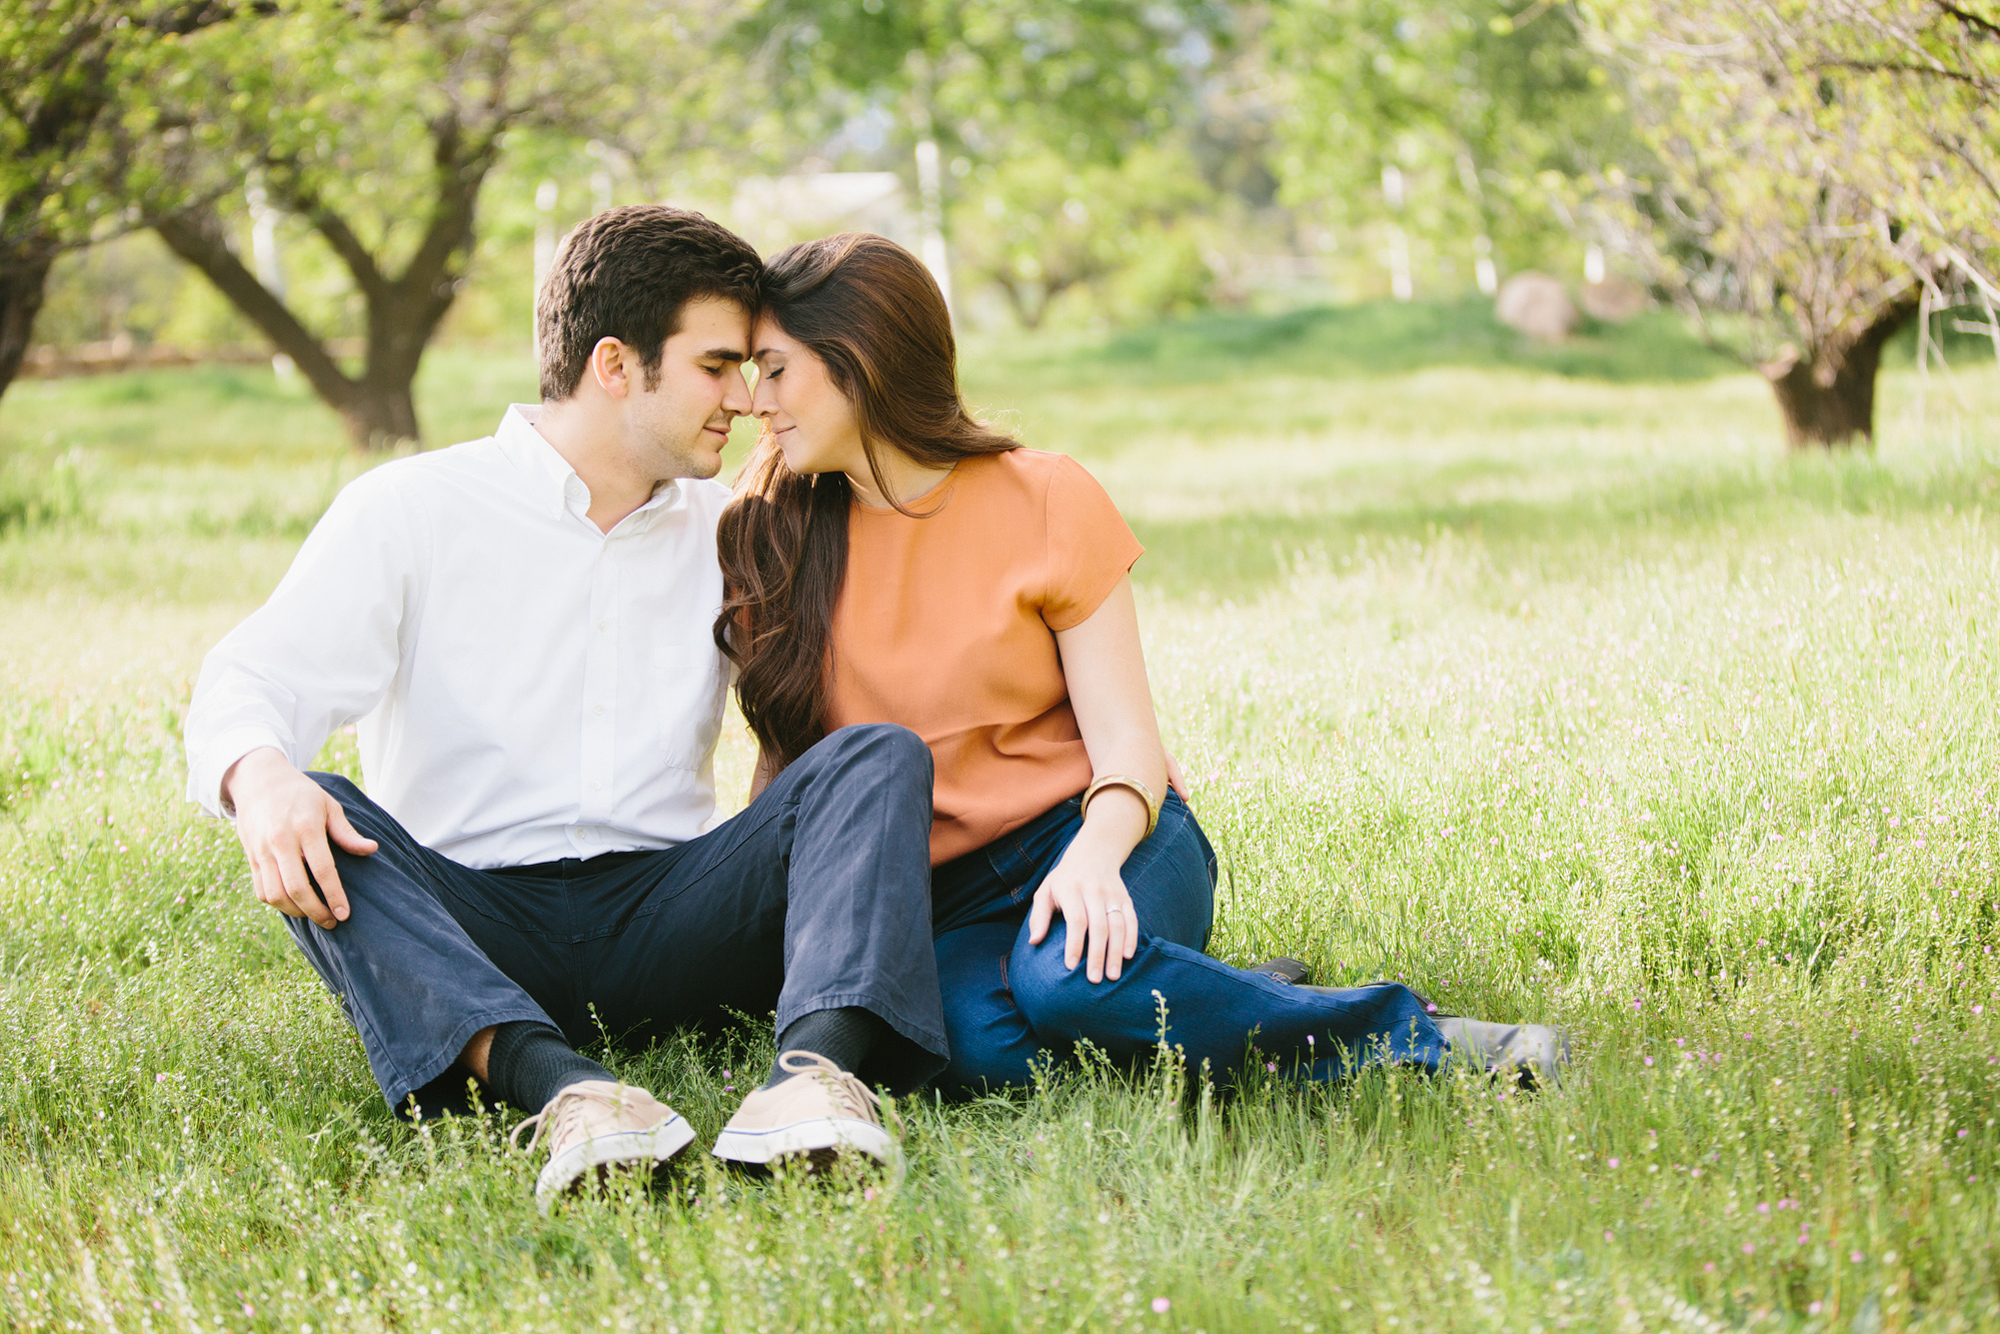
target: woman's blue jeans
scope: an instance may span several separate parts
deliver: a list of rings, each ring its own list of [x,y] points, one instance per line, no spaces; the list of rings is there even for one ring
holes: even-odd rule
[[[1444,1041],[1421,1000],[1405,986],[1391,983],[1334,991],[1306,990],[1223,964],[1202,954],[1213,920],[1216,856],[1187,805],[1170,794],[1155,831],[1128,856],[1121,873],[1138,915],[1140,945],[1117,979],[1090,983],[1084,966],[1064,967],[1066,927],[1059,913],[1041,945],[1030,945],[1027,919],[1035,892],[1082,826],[1080,798],[1069,799],[1004,838],[932,870],[932,913],[950,1059],[935,1085],[949,1095],[1030,1083],[1035,1064],[1045,1053],[1065,1059],[1085,1040],[1119,1063],[1150,1053],[1163,1038],[1194,1067],[1225,1078],[1242,1068],[1253,1047],[1282,1071],[1335,1080],[1364,1065],[1387,1061],[1435,1069],[1444,1057]]]

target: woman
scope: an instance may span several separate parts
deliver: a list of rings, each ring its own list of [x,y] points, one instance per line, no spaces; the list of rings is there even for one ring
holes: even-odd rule
[[[1087,1040],[1119,1060],[1151,1050],[1161,1037],[1221,1075],[1238,1068],[1249,1044],[1328,1079],[1378,1059],[1435,1067],[1445,1052],[1439,1025],[1414,993],[1396,984],[1344,990],[1305,988],[1225,965],[1201,953],[1212,922],[1215,856],[1183,798],[1171,792],[1144,666],[1129,569],[1143,551],[1100,486],[1070,458],[1031,450],[971,418],[958,393],[950,318],[934,281],[910,253],[877,236],[852,233],[790,247],[768,266],[768,303],[753,338],[761,437],[720,525],[721,560],[730,591],[716,639],[739,666],[738,700],[760,744],[758,786],[835,727],[896,722],[924,738],[934,757],[933,926],[952,1059],[938,1086],[955,1092],[1028,1083],[1037,1058]]]

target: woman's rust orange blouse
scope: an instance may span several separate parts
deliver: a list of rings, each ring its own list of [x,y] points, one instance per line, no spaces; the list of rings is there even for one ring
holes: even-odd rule
[[[1054,634],[1088,620],[1144,551],[1103,489],[1078,463],[1063,455],[1021,448],[963,460],[934,491],[908,506],[920,517],[855,503],[850,514],[848,567],[833,621],[828,727],[887,721],[910,728],[928,744],[936,761],[931,855],[934,866],[983,846],[1086,788],[1093,773],[1072,709]]]

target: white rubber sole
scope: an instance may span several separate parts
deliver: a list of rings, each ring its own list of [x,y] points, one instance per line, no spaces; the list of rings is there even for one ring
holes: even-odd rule
[[[890,1163],[895,1159],[895,1143],[882,1126],[847,1118],[817,1118],[760,1131],[752,1131],[724,1128],[713,1147],[713,1155],[723,1160],[755,1165],[768,1165],[777,1159],[797,1155],[822,1156],[850,1150],[868,1155],[879,1162]]]
[[[593,1136],[567,1148],[562,1154],[552,1156],[536,1179],[535,1197],[545,1213],[551,1202],[586,1174],[601,1168],[624,1164],[663,1164],[687,1147],[694,1140],[694,1131],[685,1119],[675,1112],[657,1124],[646,1129]]]

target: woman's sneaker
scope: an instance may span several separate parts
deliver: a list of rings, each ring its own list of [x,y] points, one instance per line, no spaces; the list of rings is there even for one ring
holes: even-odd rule
[[[1277,956],[1246,970],[1250,972],[1265,975],[1283,983],[1298,986],[1310,985],[1312,975],[1310,966],[1302,961],[1284,956]]]
[[[816,1053],[793,1049],[781,1055],[778,1068],[792,1076],[773,1086],[751,1091],[719,1136],[712,1152],[725,1161],[764,1166],[784,1157],[805,1156],[815,1168],[827,1166],[844,1151],[856,1151],[884,1164],[894,1162],[897,1147],[876,1113],[881,1100],[858,1079]]]
[[[530,1152],[546,1140],[551,1157],[538,1176],[535,1191],[537,1203],[545,1213],[555,1197],[577,1185],[587,1173],[599,1180],[607,1168],[624,1163],[655,1169],[686,1147],[693,1139],[693,1131],[684,1118],[643,1089],[602,1080],[586,1080],[563,1087],[536,1115],[527,1118],[514,1129],[509,1141],[517,1143],[521,1134],[533,1126],[535,1134],[526,1147]]]

